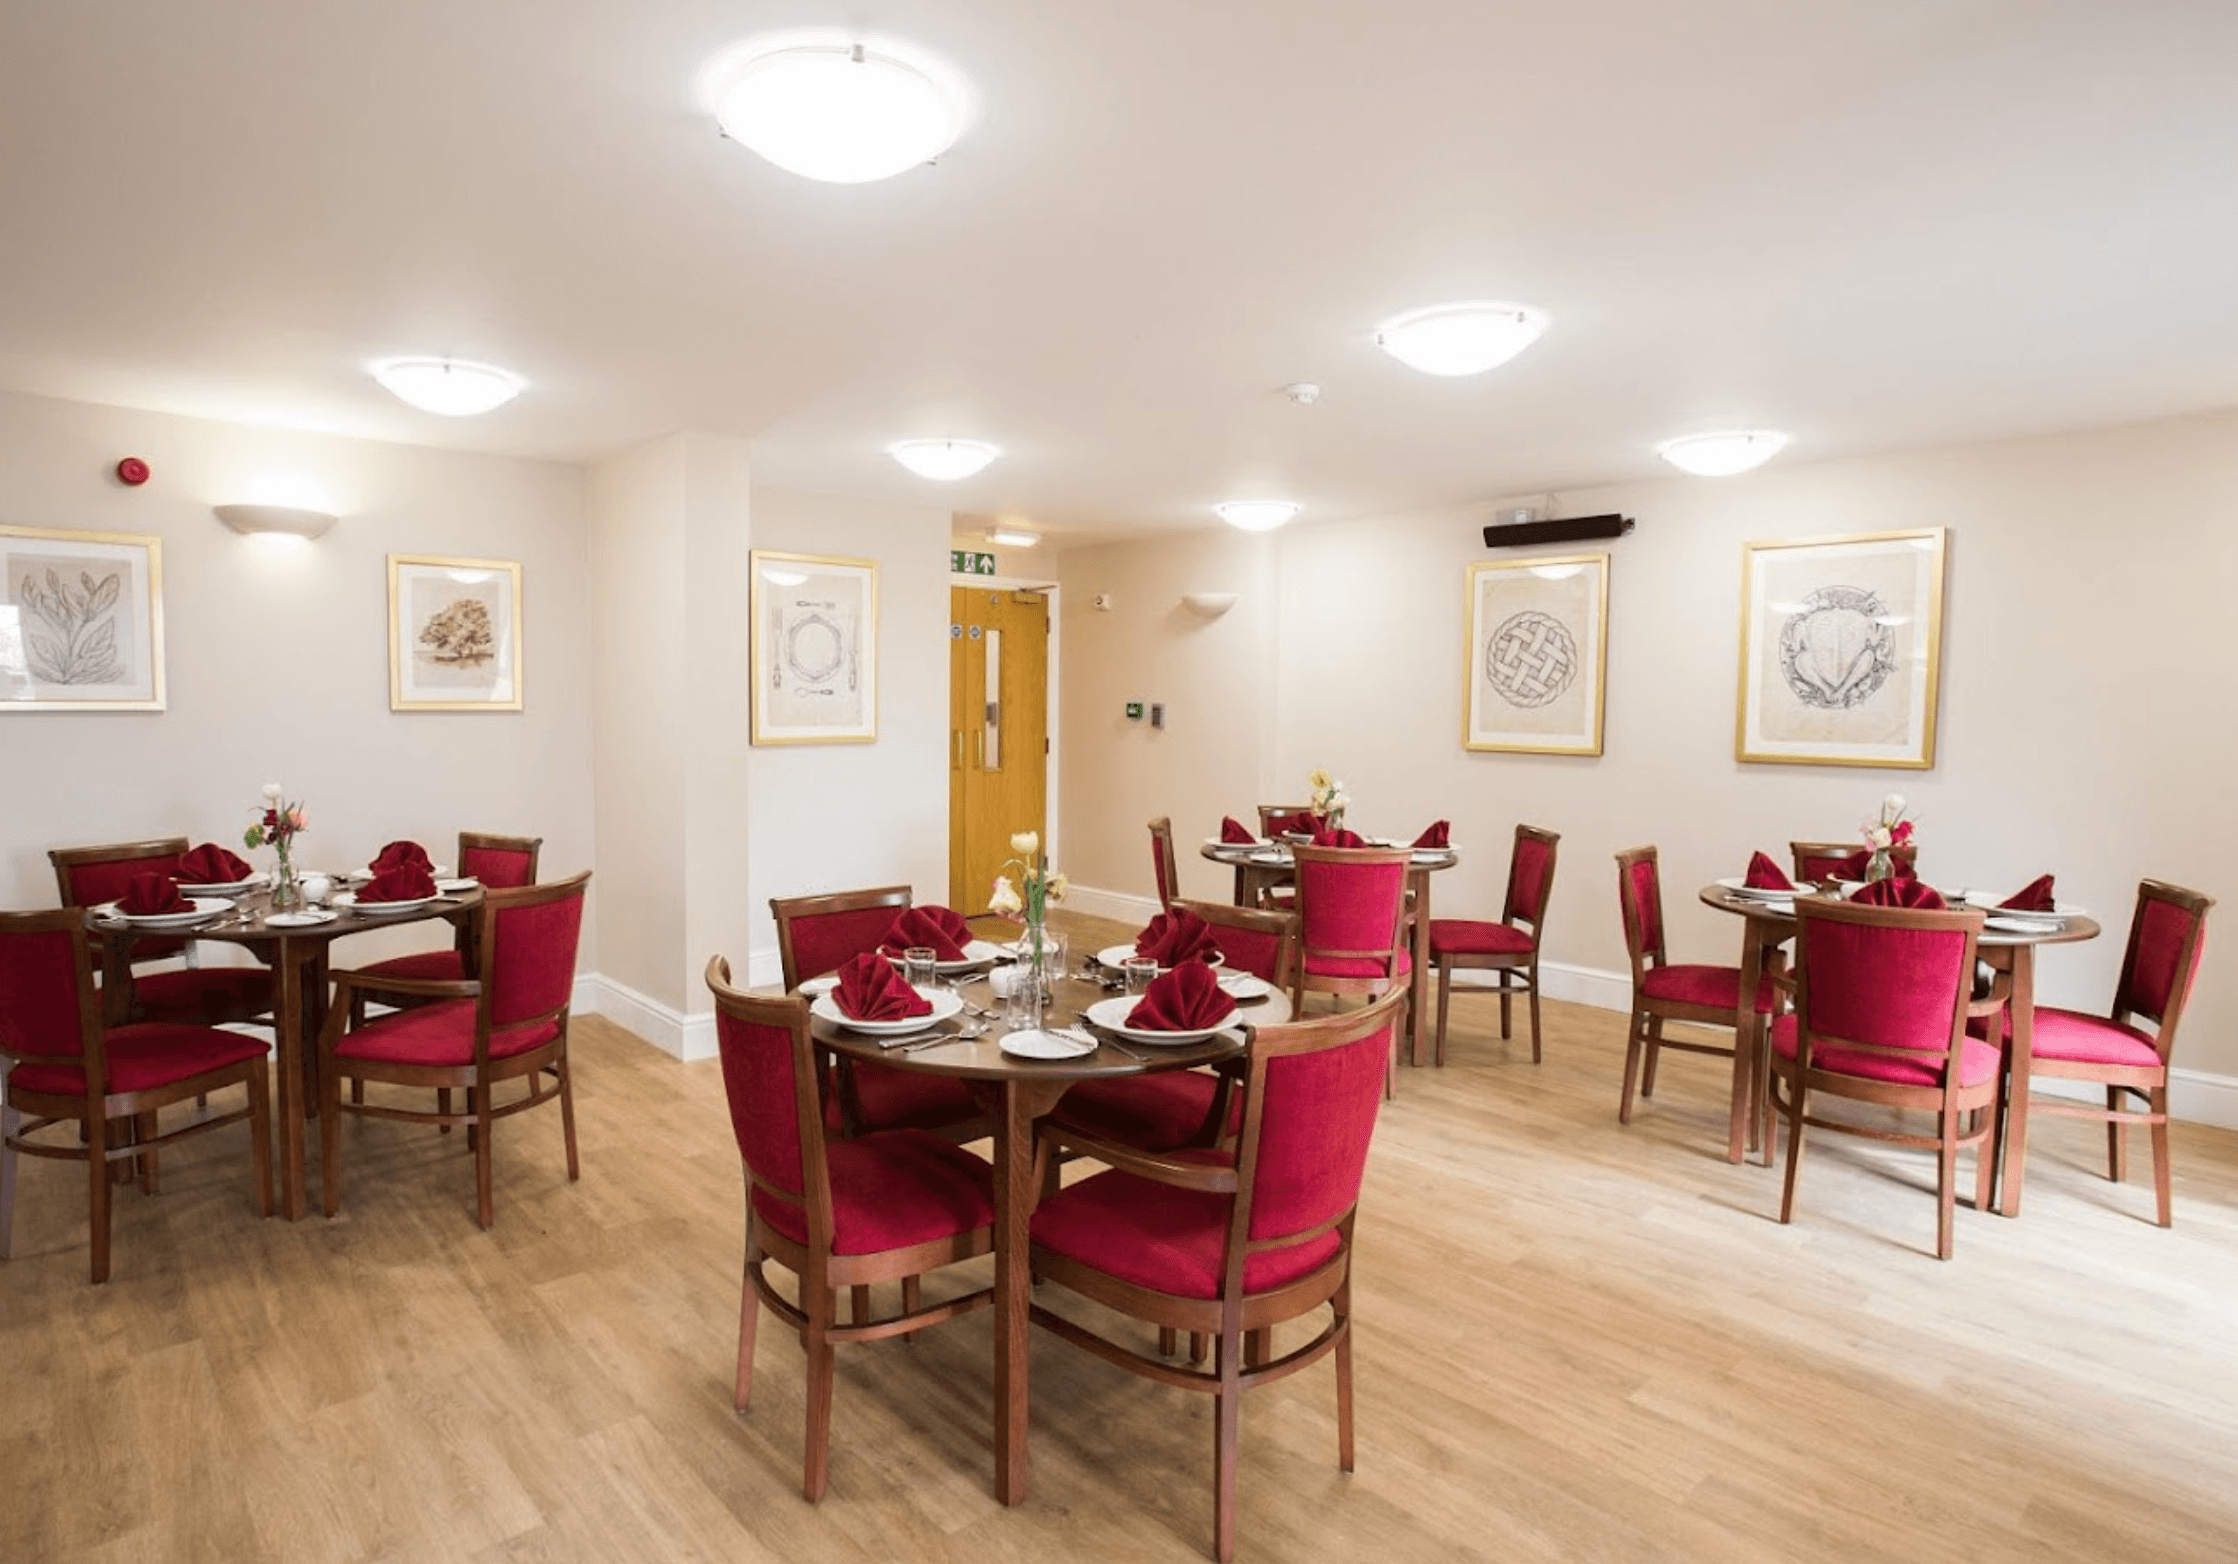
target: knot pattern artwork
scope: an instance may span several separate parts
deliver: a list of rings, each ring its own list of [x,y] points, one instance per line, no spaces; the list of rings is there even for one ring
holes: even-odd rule
[[[1576,642],[1567,628],[1556,618],[1534,609],[1514,614],[1498,626],[1486,642],[1485,675],[1495,692],[1514,706],[1530,709],[1544,706],[1562,695],[1576,680],[1581,662]]]
[[[1814,589],[1782,624],[1777,651],[1786,686],[1806,705],[1830,711],[1859,707],[1882,689],[1898,664],[1888,610],[1876,592],[1862,588],[1832,585]]]

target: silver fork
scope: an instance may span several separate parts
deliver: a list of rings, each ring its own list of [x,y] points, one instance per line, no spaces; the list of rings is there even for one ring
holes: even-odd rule
[[[907,1054],[955,1042],[976,1039],[990,1029],[990,1023],[982,1021],[960,1028],[955,1032],[913,1041],[903,1045],[894,1051],[903,1054]]]

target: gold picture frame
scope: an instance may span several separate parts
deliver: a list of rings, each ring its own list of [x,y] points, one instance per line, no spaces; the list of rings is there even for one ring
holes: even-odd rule
[[[392,554],[387,557],[391,711],[486,712],[523,710],[522,568],[517,561]]]
[[[162,711],[166,709],[161,539],[152,536],[0,526],[0,712]]]
[[[1935,763],[1947,529],[1930,528],[1744,544],[1736,756],[1741,762],[1928,769]]]
[[[1599,552],[1472,564],[1466,572],[1463,744],[1467,750],[1593,756],[1603,753],[1609,553]]]
[[[877,660],[878,566],[869,560],[758,550],[750,551],[749,617],[751,637],[751,743],[758,745],[875,742],[877,735]]]

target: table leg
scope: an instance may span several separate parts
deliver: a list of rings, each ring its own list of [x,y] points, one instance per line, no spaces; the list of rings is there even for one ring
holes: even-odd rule
[[[1414,893],[1414,916],[1411,952],[1412,969],[1408,1027],[1411,1064],[1423,1066],[1427,1028],[1424,1023],[1425,1008],[1429,1000],[1431,873],[1427,869],[1409,868],[1409,887]]]
[[[994,1433],[996,1498],[1006,1506],[1023,1502],[1028,1488],[1028,1447],[1031,1268],[1029,1222],[1038,1193],[1033,1176],[1036,1121],[1054,1106],[1069,1082],[1012,1080],[1004,1082],[995,1133]]]
[[[276,1105],[280,1121],[281,1215],[288,1221],[300,1220],[305,1211],[305,1093],[309,1088],[309,1073],[301,1068],[301,1050],[304,1044],[302,963],[287,941],[283,941],[273,959],[273,1010],[277,1072]]]
[[[2011,947],[2011,984],[2007,1012],[2010,1018],[2007,1075],[2010,1096],[2005,1115],[2004,1147],[1998,1172],[1997,1214],[2018,1217],[2025,1165],[2033,1018],[2033,945],[2022,943]]]
[[[1758,1081],[1766,1067],[1761,1058],[1764,1038],[1754,1000],[1762,981],[1766,931],[1759,919],[1744,916],[1738,1005],[1735,1017],[1734,1065],[1729,1115],[1728,1162],[1738,1164],[1744,1160],[1746,1145],[1757,1130]],[[1763,1131],[1768,1143],[1770,1131],[1768,1124]]]

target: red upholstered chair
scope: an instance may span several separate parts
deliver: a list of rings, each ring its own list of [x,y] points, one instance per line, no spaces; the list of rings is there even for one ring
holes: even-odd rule
[[[1279,837],[1283,823],[1312,815],[1311,804],[1273,804],[1263,803],[1256,806],[1260,838],[1272,841]],[[1294,884],[1284,882],[1277,876],[1262,876],[1261,905],[1275,910],[1286,911],[1294,909],[1296,903]]]
[[[1864,858],[1868,855],[1860,843],[1854,840],[1847,842],[1820,842],[1790,841],[1795,880],[1799,883],[1818,884],[1834,880],[1860,881],[1864,878]],[[1912,877],[1915,873],[1919,844],[1912,842],[1890,847],[1889,852],[1900,877]]]
[[[1657,848],[1646,845],[1617,853],[1620,907],[1634,982],[1619,1123],[1630,1123],[1636,1081],[1642,1098],[1653,1094],[1660,1051],[1666,1048],[1731,1058],[1744,1049],[1735,1067],[1745,1073],[1747,1093],[1734,1095],[1729,1143],[1739,1145],[1744,1120],[1757,1096],[1757,1029],[1776,1008],[1774,971],[1764,972],[1752,1007],[1744,1014],[1740,996],[1741,970],[1735,966],[1669,963],[1666,952]],[[1732,1045],[1664,1036],[1664,1025],[1671,1020],[1734,1030]]]
[[[923,1308],[918,1278],[937,1267],[991,1251],[993,1211],[991,1170],[981,1158],[924,1130],[894,1129],[827,1144],[806,1000],[751,997],[731,987],[728,964],[719,957],[710,962],[706,981],[715,998],[717,1037],[731,1118],[746,1182],[746,1239],[734,1397],[739,1412],[749,1407],[758,1312],[765,1305],[799,1335],[808,1359],[803,1491],[811,1502],[821,1498],[827,1483],[835,1345],[905,1334],[979,1308],[992,1300],[990,1287]],[[836,1322],[835,1290],[847,1286],[861,1295],[874,1282],[899,1278],[904,1304],[899,1316],[842,1326]],[[781,1296],[763,1271],[772,1260],[796,1275],[799,1306]]]
[[[2170,1064],[2178,1029],[2202,956],[2206,917],[2215,899],[2169,883],[2141,881],[2110,1014],[2103,1017],[2061,1008],[2037,1006],[2033,1012],[2029,1075],[2084,1081],[2105,1087],[2105,1107],[2024,1093],[2011,1101],[2007,1134],[2006,1212],[2016,1212],[2024,1173],[2029,1116],[2037,1112],[2100,1119],[2107,1124],[2109,1177],[2117,1183],[2126,1179],[2125,1125],[2144,1122],[2150,1131],[2159,1226],[2172,1224],[2167,1098]],[[2124,1106],[2132,1098],[2141,1100],[2142,1109]],[[2155,1024],[2148,1033],[2139,1022]]]
[[[1166,1343],[1180,1330],[1211,1335],[1217,1343],[1211,1369],[1202,1371],[1138,1353],[1036,1303],[1033,1321],[1102,1358],[1158,1382],[1215,1395],[1215,1557],[1233,1559],[1241,1394],[1335,1354],[1339,1465],[1353,1469],[1350,1267],[1356,1205],[1378,1108],[1378,1084],[1392,1053],[1404,998],[1395,991],[1360,1011],[1252,1030],[1245,1057],[1242,1125],[1233,1151],[1189,1150],[1160,1156],[1082,1138],[1073,1146],[1113,1165],[1043,1201],[1031,1220],[1032,1262],[1038,1278],[1159,1328]],[[1315,1313],[1326,1303],[1331,1315],[1317,1335],[1278,1358],[1271,1357],[1272,1326]]]
[[[1162,908],[1170,910],[1175,899],[1180,893],[1170,818],[1162,816],[1149,822],[1154,876],[1159,900]]]
[[[0,1191],[0,1260],[11,1256],[17,1156],[26,1155],[84,1160],[89,1166],[91,1281],[104,1283],[110,1272],[112,1164],[139,1159],[146,1180],[155,1148],[247,1119],[260,1214],[272,1215],[268,1043],[230,1032],[169,1021],[103,1027],[82,909],[0,914],[0,1066]],[[246,1086],[247,1102],[243,1110],[196,1117],[161,1134],[158,1110],[235,1084]],[[61,1144],[32,1137],[57,1124],[77,1127]]]
[[[1771,1024],[1771,1060],[1775,1111],[1786,1114],[1789,1136],[1780,1222],[1791,1221],[1806,1127],[1830,1129],[1899,1145],[1932,1148],[1938,1153],[1937,1256],[1948,1259],[1952,1246],[1958,1150],[1972,1145],[1977,1153],[1976,1210],[1987,1209],[1993,1180],[2002,1051],[1997,1044],[1967,1035],[1981,913],[1798,899],[1796,1010]],[[1816,1118],[1809,1110],[1814,1094],[1933,1114],[1934,1134],[1904,1133],[1876,1122]],[[2002,1002],[1988,1002],[1986,1012],[1994,1016]]]
[[[116,977],[131,987],[126,1013],[130,1021],[166,1021],[205,1026],[270,1019],[273,977],[263,966],[199,968],[191,939],[136,940],[130,970]],[[171,874],[190,847],[185,837],[49,850],[63,906],[87,909],[122,897],[140,872]],[[141,970],[145,965],[181,958],[184,968],[151,972]],[[95,944],[92,956],[97,977],[106,982],[101,949]]]
[[[542,838],[461,831],[458,839],[458,874],[477,880],[487,889],[513,889],[535,883]],[[356,968],[361,977],[371,980],[388,977],[437,982],[454,981],[474,975],[468,967],[476,945],[471,920],[461,920],[451,948],[403,955]],[[365,1003],[377,1003],[401,1009],[425,1002],[407,991],[382,991],[375,980],[353,992],[351,1024],[363,1024]]]
[[[1210,1070],[1172,1070],[1080,1082],[1060,1098],[1049,1119],[1062,1132],[1075,1132],[1149,1151],[1164,1151],[1186,1146],[1210,1146],[1232,1137],[1240,1124],[1240,1103],[1231,1090],[1231,1072]],[[1173,904],[1205,919],[1221,949],[1225,968],[1250,972],[1282,991],[1293,987],[1298,956],[1298,916],[1183,899]]]
[[[1539,942],[1554,875],[1559,835],[1535,826],[1516,826],[1501,922],[1432,918],[1429,931],[1430,960],[1437,973],[1438,995],[1435,1034],[1435,1062],[1443,1066],[1452,971],[1462,968],[1493,969],[1500,975],[1501,1037],[1510,1038],[1512,995],[1518,987],[1528,992],[1534,1064],[1542,1060],[1539,993]]]
[[[569,1181],[580,1178],[567,1043],[572,990],[589,870],[567,880],[487,893],[476,926],[475,978],[436,982],[382,978],[371,981],[428,1002],[344,1029],[355,991],[366,980],[354,971],[335,972],[335,995],[318,1042],[324,1210],[331,1217],[340,1211],[341,1114],[445,1125],[466,1124],[476,1164],[479,1225],[486,1229],[494,1222],[493,1122],[555,1099],[560,1105]],[[356,1082],[437,1088],[441,1095],[433,1112],[364,1102]],[[498,1084],[525,1080],[527,1094],[498,1104]],[[450,1112],[449,1090],[467,1090],[467,1112]],[[342,1101],[343,1080],[352,1081],[353,1101]]]
[[[1293,848],[1300,924],[1300,969],[1293,989],[1294,1003],[1301,1013],[1307,992],[1377,996],[1409,987],[1413,965],[1406,937],[1406,889],[1411,856],[1409,848],[1375,849],[1318,848],[1300,843]],[[1396,1048],[1387,1086],[1395,1085]]]
[[[852,1137],[873,1130],[923,1127],[961,1143],[991,1135],[992,1123],[963,1081],[843,1058],[826,1096],[827,1131]],[[837,971],[848,959],[881,946],[899,913],[911,906],[912,888],[900,885],[824,895],[770,899],[776,924],[783,982],[789,992],[809,978]]]

